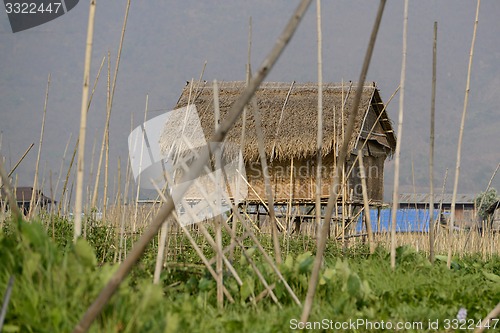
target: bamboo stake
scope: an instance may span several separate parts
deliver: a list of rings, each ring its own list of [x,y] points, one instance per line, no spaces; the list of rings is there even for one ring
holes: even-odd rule
[[[364,166],[363,161],[363,151],[360,149],[358,153],[359,160],[358,160],[362,185],[362,192],[364,204],[364,213],[368,238],[369,246],[370,250],[370,254],[373,254],[375,250],[375,246],[371,222],[370,209],[368,199],[366,180],[366,175]]]
[[[402,60],[402,65],[400,83],[399,115],[398,118],[398,135],[399,137],[396,144],[394,180],[393,199],[391,217],[391,267],[394,271],[396,263],[396,232],[398,203],[399,181],[400,157],[402,140],[404,108],[404,99],[405,85],[406,67],[407,45],[408,12],[408,0],[405,0],[404,11],[403,43]]]
[[[293,175],[294,173],[293,156],[290,160],[290,171],[289,196],[289,200],[287,210],[287,219],[286,223],[288,230],[291,230],[291,224],[293,220],[291,215],[292,213],[293,190]],[[289,245],[290,231],[285,234],[288,235],[287,240],[289,242],[286,244]],[[288,254],[288,246],[287,247],[287,256]]]
[[[247,85],[250,80],[251,70],[251,57],[252,35],[252,17],[250,17],[249,20],[248,42],[247,55],[246,78]],[[240,139],[240,148],[242,152],[245,146],[246,127],[247,109],[246,105],[243,109],[242,120],[242,127]],[[238,155],[238,170],[243,170],[245,161],[244,163],[243,153]],[[241,177],[238,177],[236,184],[236,193],[239,198],[241,191]],[[234,235],[236,235],[237,229],[237,219],[233,219],[232,224],[232,230]],[[230,255],[230,259],[233,260],[234,258],[234,252],[235,251],[231,250]],[[235,243],[233,237],[231,239],[231,244]]]
[[[158,246],[158,250],[155,268],[153,279],[153,283],[155,284],[159,284],[162,267],[164,256],[168,231],[169,222],[167,221],[162,225],[160,233],[160,240]]]
[[[10,177],[20,164],[24,159],[30,150],[33,148],[34,144],[35,143],[31,143],[30,145],[21,157],[16,163],[9,173],[8,173],[7,177]]]
[[[77,137],[71,160],[68,169],[63,187],[63,189],[61,195],[60,203],[58,207],[58,213],[56,214],[60,215],[62,207],[63,198],[65,197],[67,186],[74,161],[77,151],[79,144],[79,137]],[[106,57],[105,58],[104,56],[102,61],[95,80],[94,83],[92,91],[90,95],[89,100],[87,106],[87,112],[88,114],[93,97],[101,71],[105,61]]]
[[[216,265],[216,272],[217,276],[216,280],[217,286],[217,303],[219,309],[223,309],[224,305],[223,280],[223,265],[222,242],[222,218],[219,214],[214,220],[215,226],[215,233]],[[222,203],[221,198],[222,194],[220,190],[221,186],[223,186],[221,177],[222,167],[223,169],[221,158],[221,151],[219,148],[215,153],[216,192],[216,209],[221,213]],[[213,81],[214,110],[215,131],[219,130],[220,111],[219,102],[219,88],[216,80]]]
[[[30,206],[28,214],[28,220],[30,220],[36,207],[36,200],[39,196],[37,191],[38,185],[38,177],[39,165],[42,147],[44,132],[45,123],[47,107],[51,78],[51,74],[49,73],[48,77],[45,97],[43,115],[42,120],[41,131],[38,150],[35,171],[32,193],[30,200]]]
[[[96,208],[98,196],[98,192],[100,176],[102,167],[102,163],[104,152],[108,125],[110,120],[110,116],[111,110],[109,107],[110,91],[110,53],[108,49],[107,62],[107,96],[106,107],[107,111],[106,114],[106,118],[101,145],[101,147],[96,174],[94,189],[91,204],[91,208]]]
[[[82,198],[84,169],[84,160],[85,140],[87,121],[87,113],[88,97],[89,83],[92,48],[95,14],[96,0],[90,0],[90,4],[88,24],[85,59],[82,94],[80,128],[77,167],[77,184],[75,202],[74,238],[75,243],[81,235],[82,229]]]
[[[105,147],[105,160],[104,179],[103,200],[102,213],[102,217],[103,221],[106,221],[106,217],[108,196],[107,194],[108,190],[108,177],[109,155],[109,128],[111,112],[111,105],[110,80],[110,54],[108,50],[108,68],[107,66],[108,71],[107,75],[108,79],[107,90],[107,110],[106,121],[104,130],[103,147]],[[116,79],[117,72],[115,72],[115,81]]]
[[[174,209],[174,202],[182,197],[189,187],[189,183],[180,186],[178,193],[175,193],[175,197],[169,199],[156,216],[137,242],[129,255],[124,262],[120,265],[107,284],[101,291],[99,295],[88,309],[78,324],[74,327],[74,333],[79,333],[86,332],[92,323],[102,310],[105,305],[123,280],[143,253],[151,239],[153,239],[166,218],[171,214]],[[245,105],[249,102],[253,95],[274,65],[292,37],[312,0],[302,0],[279,37],[270,53],[264,60],[256,76],[252,78],[249,83],[240,96],[232,106],[227,117],[221,125],[218,131],[213,136],[211,141],[218,142],[223,141],[226,134],[240,116]],[[197,177],[203,169],[209,159],[208,152],[203,152],[202,157],[194,162],[189,174],[185,176],[192,180]]]
[[[252,105],[255,122],[255,129],[257,134],[259,155],[263,173],[268,204],[269,209],[268,210],[271,223],[273,243],[275,255],[275,259],[278,264],[281,264],[281,251],[276,220],[274,208],[274,201],[273,194],[270,182],[270,176],[265,150],[264,141],[264,137],[261,124],[260,111],[258,107],[256,98],[252,98]]]
[[[116,85],[118,71],[120,62],[122,49],[128,18],[129,10],[131,2],[132,1],[128,0],[126,6],[123,25],[121,33],[120,42],[119,44],[117,56],[115,68],[113,79],[112,89],[109,101],[109,107],[111,110],[113,102],[113,101]]]
[[[500,302],[499,302],[482,321],[479,327],[475,328],[474,333],[481,333],[488,329],[497,323],[498,323],[498,321],[493,324],[491,322],[492,319],[497,319],[500,315]]]
[[[134,224],[135,224],[137,220],[138,208],[138,204],[140,192],[141,177],[143,158],[144,144],[144,140],[141,140],[141,149],[139,165],[139,175],[137,180],[136,193],[135,205],[134,220]],[[149,101],[149,96],[147,93],[146,98],[144,116],[143,122],[144,126],[143,126],[142,130],[143,138],[146,134],[145,133],[146,129],[145,126],[147,118]]]
[[[381,0],[379,6],[376,18],[363,64],[351,114],[350,114],[346,131],[346,140],[343,141],[335,171],[334,180],[330,189],[330,193],[325,213],[325,221],[329,221],[323,224],[319,240],[316,254],[313,265],[312,273],[309,280],[309,284],[301,318],[301,322],[307,322],[312,308],[315,293],[319,277],[319,273],[326,244],[326,227],[331,219],[333,209],[337,196],[337,189],[339,170],[343,167],[346,160],[348,145],[353,132],[354,124],[357,114],[363,88],[374,47],[386,0]]]
[[[447,267],[451,269],[451,262],[453,250],[453,233],[455,217],[456,196],[457,196],[461,159],[461,152],[464,128],[470,88],[470,80],[472,68],[472,63],[477,30],[480,5],[480,0],[478,0],[477,3],[476,13],[473,31],[473,34],[470,51],[466,86],[463,109],[460,127],[457,150],[456,165],[454,184],[453,194],[451,206],[451,215],[448,228],[449,238],[449,245],[447,263]]]
[[[315,204],[317,232],[320,232],[321,214],[321,197],[322,191],[321,187],[322,169],[322,152],[323,130],[323,88],[322,65],[322,39],[321,16],[321,0],[316,0],[317,12],[317,43],[318,61],[317,65],[318,75],[318,95],[317,118],[318,123],[317,132],[317,144],[316,187],[316,200]],[[331,223],[325,220],[324,223]]]
[[[437,22],[434,22],[433,56],[432,77],[432,88],[430,118],[430,144],[429,167],[430,188],[429,215],[429,248],[430,262],[434,264],[434,259],[435,255],[434,250],[434,241],[435,237],[434,232],[434,162],[435,118],[436,83],[437,69],[436,71],[437,59]]]
[[[0,332],[2,332],[7,311],[8,304],[9,304],[14,282],[14,275],[11,275],[7,284],[7,286],[3,299],[2,306],[0,312]]]

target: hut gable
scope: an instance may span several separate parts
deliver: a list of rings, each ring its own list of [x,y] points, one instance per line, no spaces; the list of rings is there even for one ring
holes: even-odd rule
[[[293,158],[309,158],[316,155],[317,115],[317,83],[280,83],[270,82],[261,84],[255,95],[261,116],[266,152],[269,159],[286,160]],[[355,132],[349,145],[352,151],[361,138],[383,145],[385,154],[389,155],[395,150],[396,140],[375,83],[364,86],[355,127]],[[343,130],[346,126],[355,96],[356,84],[350,83],[341,84],[331,83],[323,85],[323,157],[338,149],[343,143]],[[196,105],[206,139],[212,137],[214,130],[214,114],[213,85],[206,82],[201,84],[186,85],[176,106],[178,108],[192,104]],[[228,111],[245,87],[245,82],[220,82],[219,89],[220,118],[224,119]],[[258,160],[258,149],[253,112],[250,105],[246,114],[246,134],[244,150],[245,160]],[[243,122],[241,118],[227,134],[227,141],[239,144]],[[375,122],[375,127],[372,133],[368,135]]]

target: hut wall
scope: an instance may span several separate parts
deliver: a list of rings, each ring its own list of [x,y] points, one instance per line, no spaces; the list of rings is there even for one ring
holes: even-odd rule
[[[492,216],[492,230],[500,231],[500,209],[496,209],[493,215]]]
[[[269,169],[274,196],[275,201],[289,201],[291,193],[294,200],[315,200],[316,192],[316,163],[315,159],[294,159],[292,168],[291,160],[269,162]],[[365,170],[367,177],[367,188],[369,201],[383,202],[383,177],[385,157],[365,156],[364,161]],[[255,161],[247,163],[246,167],[247,179],[253,190],[249,189],[248,199],[257,201],[259,197],[266,201],[266,195],[263,174],[260,162]],[[333,152],[324,157],[322,161],[321,182],[321,195],[324,199],[328,198],[330,187],[333,181],[334,167],[334,163]],[[348,192],[353,194],[352,200],[362,202],[362,188],[359,167],[355,166],[348,180]],[[347,165],[347,171],[351,166],[356,156],[352,155]]]
[[[316,192],[316,163],[315,159],[294,159],[292,166],[292,162],[289,158],[288,160],[268,162],[269,168],[269,172],[275,201],[278,202],[290,201],[290,194],[293,200],[315,200]],[[247,179],[251,187],[248,192],[248,199],[257,201],[259,197],[266,200],[265,184],[261,165],[259,161],[252,161],[246,163],[246,169]],[[328,197],[330,186],[333,179],[333,154],[326,155],[322,162],[322,168],[321,195],[324,199]]]
[[[385,157],[379,156],[379,157],[368,155],[363,157],[363,161],[366,177],[368,199],[372,201],[383,202],[383,184],[384,180],[383,178]],[[356,162],[349,180],[349,188],[353,195],[353,200],[361,202],[363,200],[362,191],[361,173],[357,161]],[[352,165],[356,159],[356,155],[351,155],[351,158],[348,162],[348,170]]]

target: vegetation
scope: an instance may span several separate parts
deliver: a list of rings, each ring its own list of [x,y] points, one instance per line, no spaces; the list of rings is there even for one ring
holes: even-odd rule
[[[486,219],[488,216],[487,210],[499,199],[497,191],[495,188],[490,188],[487,192],[482,192],[476,197],[475,202],[476,207],[478,207],[478,214],[482,219]]]
[[[425,328],[429,321],[439,321],[441,330],[445,331],[445,320],[455,319],[460,309],[467,309],[467,319],[476,322],[482,318],[496,305],[500,291],[500,257],[494,255],[486,261],[475,255],[467,255],[455,260],[450,271],[446,266],[446,258],[438,256],[436,264],[432,266],[423,254],[407,246],[398,248],[396,271],[391,271],[389,253],[380,246],[372,256],[363,244],[344,251],[333,242],[328,244],[314,308],[309,322],[327,319],[337,323],[361,319],[374,322],[422,322]],[[157,247],[152,243],[140,262],[91,328],[91,332],[276,332],[299,328],[298,319],[302,310],[292,300],[271,269],[251,246],[246,250],[268,281],[275,281],[274,292],[279,301],[279,306],[269,297],[257,297],[264,288],[244,256],[237,252],[233,263],[244,284],[240,288],[228,271],[223,282],[235,300],[234,304],[226,303],[223,312],[217,309],[216,284],[184,237],[174,234],[176,245],[184,250],[170,253],[159,286],[152,283]],[[12,275],[15,279],[3,332],[70,332],[117,267],[113,262],[116,238],[113,230],[96,221],[88,226],[87,240],[80,239],[76,244],[72,243],[72,224],[64,219],[54,219],[54,235],[45,217],[38,222],[11,221],[5,223],[0,235],[0,289],[3,294]],[[313,260],[314,241],[306,238],[294,238],[290,240],[289,254],[279,269],[301,301],[305,296]],[[260,235],[262,243],[271,251],[272,242],[269,236]],[[214,255],[206,245],[203,249],[207,256]],[[405,331],[422,331],[418,328]]]

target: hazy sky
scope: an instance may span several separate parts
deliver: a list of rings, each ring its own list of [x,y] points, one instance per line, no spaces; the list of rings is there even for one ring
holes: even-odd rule
[[[251,67],[256,70],[282,30],[298,2],[286,0],[228,1],[190,1],[132,0],[117,82],[111,119],[110,156],[111,187],[115,182],[119,158],[123,176],[127,158],[127,135],[143,121],[146,97],[149,93],[149,119],[173,108],[187,80],[199,77],[205,62],[204,80],[244,80],[247,55],[248,21],[253,19]],[[29,30],[12,34],[5,11],[0,11],[0,109],[1,153],[6,159],[6,167],[9,171],[32,141],[35,146],[17,170],[19,185],[32,186],[48,75],[51,79],[44,139],[40,164],[40,178],[48,193],[50,169],[54,188],[59,177],[61,164],[65,175],[79,126],[84,53],[88,14],[88,1],[81,1],[74,9],[58,19]],[[441,186],[445,169],[450,168],[448,182],[450,191],[455,167],[456,143],[464,98],[466,77],[476,6],[476,2],[470,0],[410,1],[403,143],[401,181],[402,191],[425,190],[428,185],[428,149],[433,23],[438,20],[438,72],[436,140],[436,182]],[[460,183],[460,192],[478,192],[484,189],[500,158],[498,143],[500,88],[500,20],[500,1],[482,0],[474,59]],[[362,62],[378,5],[378,1],[331,1],[322,2],[324,81],[358,80]],[[386,102],[399,84],[402,55],[403,1],[387,1],[367,81],[376,81]],[[317,81],[316,8],[314,0],[296,35],[266,81],[311,82]],[[96,17],[91,77],[93,83],[102,60],[109,50],[111,54],[111,73],[114,71],[126,0],[98,1]],[[104,66],[89,113],[86,152],[86,181],[92,164],[95,172],[105,117],[106,70]],[[387,163],[385,195],[392,193],[392,162]],[[396,126],[399,98],[398,94],[389,106],[388,111]],[[69,148],[63,163],[64,150],[69,141]],[[500,182],[496,179],[494,184],[498,189]]]

